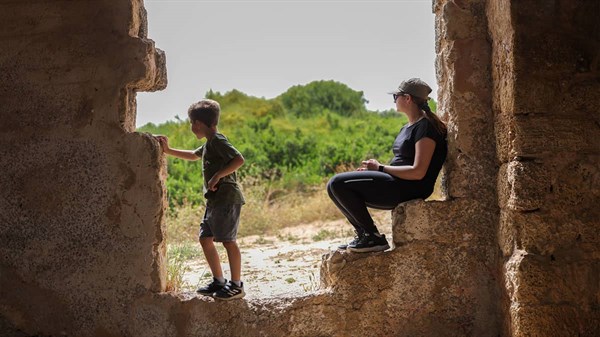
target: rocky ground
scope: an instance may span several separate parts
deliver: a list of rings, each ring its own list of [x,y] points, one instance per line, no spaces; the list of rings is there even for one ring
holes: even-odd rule
[[[318,222],[283,229],[275,236],[251,236],[238,239],[242,255],[242,278],[245,284],[246,298],[264,298],[284,296],[300,296],[318,290],[320,281],[319,271],[322,255],[342,244],[351,240],[354,234],[350,225],[344,219],[324,223]],[[201,257],[187,262],[188,271],[184,276],[184,281],[186,285],[182,291],[191,291],[211,280],[211,274],[205,260]],[[391,245],[390,211],[373,211],[373,216],[381,232],[388,236]],[[226,278],[230,275],[225,252],[220,248],[220,255],[223,261],[223,268]]]

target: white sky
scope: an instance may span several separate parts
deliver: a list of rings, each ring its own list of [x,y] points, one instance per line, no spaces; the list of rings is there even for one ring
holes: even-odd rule
[[[355,90],[363,91],[370,103],[366,106],[372,110],[386,110],[394,107],[389,91],[397,87],[402,80],[412,77],[420,77],[433,87],[432,97],[436,97],[434,34],[434,16],[432,12],[432,0],[368,0],[354,1],[332,0],[145,0],[149,24],[148,36],[156,42],[156,46],[167,53],[168,88],[163,91],[152,93],[138,93],[137,125],[142,126],[148,122],[159,123],[172,119],[177,115],[186,118],[189,105],[201,99],[209,89],[224,92],[235,89],[254,96],[272,98],[284,92],[291,86],[318,80],[334,80],[344,83]]]

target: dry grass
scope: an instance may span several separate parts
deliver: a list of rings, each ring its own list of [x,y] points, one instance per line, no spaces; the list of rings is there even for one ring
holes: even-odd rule
[[[329,198],[324,185],[309,191],[285,194],[261,189],[246,189],[247,201],[246,205],[242,209],[241,221],[239,232],[239,236],[260,235],[274,235],[281,229],[315,221],[325,221],[342,218],[342,215]]]
[[[242,209],[238,238],[259,235],[259,240],[266,236],[276,236],[281,239],[294,239],[293,235],[288,238],[281,237],[280,231],[284,228],[320,221],[324,222],[343,218],[343,216],[327,195],[325,183],[308,191],[286,192],[270,188],[265,184],[244,187],[246,202]],[[198,241],[199,226],[204,212],[204,207],[187,204],[169,212],[167,216],[168,264],[167,287],[168,291],[177,291],[187,286],[183,282],[183,275],[188,271],[185,262],[193,258],[201,258],[202,254]],[[372,210],[371,213],[377,223],[382,225],[380,230],[391,232],[389,216],[389,211],[378,211]],[[351,226],[347,225],[347,232],[340,234],[322,230],[312,236],[313,241],[326,240],[335,237],[351,235]],[[443,194],[440,190],[440,183],[439,178],[434,193],[429,200],[443,200]],[[227,262],[227,256],[222,246],[217,245],[223,263]]]
[[[243,207],[241,217],[238,238],[253,235],[276,235],[281,229],[319,220],[327,221],[341,218],[342,215],[328,197],[324,185],[311,191],[287,194],[271,191],[264,187],[247,187],[245,191],[246,203]],[[169,212],[166,219],[168,247],[167,254],[168,263],[167,276],[167,291],[177,291],[190,286],[183,283],[183,275],[190,270],[184,262],[202,256],[201,249],[198,242],[199,225],[204,213],[204,207],[186,204]],[[217,245],[223,263],[227,263],[227,255],[221,246]]]
[[[167,270],[166,291],[177,291],[184,286],[183,277],[184,274],[189,271],[189,268],[185,266],[185,261],[190,258],[189,254],[185,253],[187,246],[188,245],[170,244],[167,249]]]
[[[266,186],[257,186],[245,187],[244,192],[246,199],[246,204],[242,207],[242,211],[238,236],[241,237],[253,235],[274,235],[282,228],[294,226],[319,220],[324,221],[342,218],[342,215],[329,198],[324,184],[309,191],[293,193],[269,190]],[[170,243],[197,242],[198,233],[204,210],[204,206],[193,206],[189,204],[185,204],[169,212],[166,220],[167,224],[167,236]]]
[[[199,226],[204,213],[204,207],[196,206],[187,203],[179,207],[169,211],[166,218],[168,243],[198,242]]]
[[[269,192],[262,188],[245,188],[246,203],[242,208],[238,237],[243,237],[253,235],[276,235],[281,229],[311,222],[341,219],[343,216],[330,199],[324,185],[311,191],[285,194]],[[167,220],[167,236],[170,243],[197,242],[199,227],[205,207],[186,204],[168,213]],[[444,200],[443,195],[440,190],[438,181],[437,188],[428,200]]]

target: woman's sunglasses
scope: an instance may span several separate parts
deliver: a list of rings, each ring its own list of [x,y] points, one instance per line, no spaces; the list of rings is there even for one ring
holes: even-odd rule
[[[397,100],[397,98],[398,98],[402,96],[404,96],[407,94],[405,93],[399,93],[397,94],[393,94],[393,99],[395,104]]]

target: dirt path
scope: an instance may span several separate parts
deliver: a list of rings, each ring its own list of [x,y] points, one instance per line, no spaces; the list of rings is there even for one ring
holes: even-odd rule
[[[242,255],[242,274],[247,298],[264,298],[284,296],[300,296],[318,289],[320,281],[320,267],[322,255],[351,240],[354,234],[350,225],[344,219],[324,223],[320,222],[282,229],[276,236],[251,236],[238,239]],[[211,274],[207,265],[202,257],[193,261],[189,261],[187,265],[191,270],[184,275],[185,288],[181,291],[193,291],[200,285],[210,282]],[[390,212],[374,212],[373,216],[377,223],[388,224],[379,227],[381,231],[391,238]],[[224,250],[219,249],[223,268],[226,277],[230,274]]]

